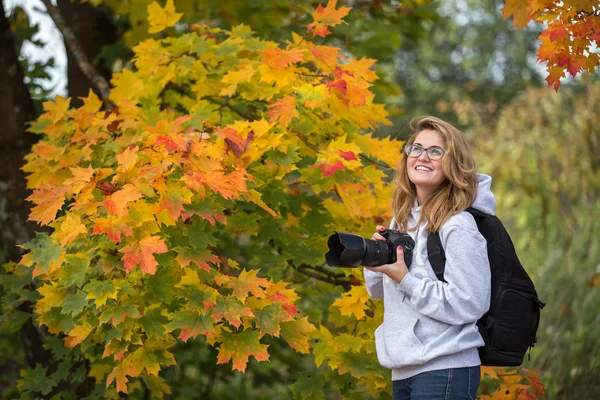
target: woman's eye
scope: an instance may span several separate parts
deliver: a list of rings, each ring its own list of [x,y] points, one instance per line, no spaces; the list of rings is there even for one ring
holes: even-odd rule
[[[434,156],[438,156],[442,155],[442,153],[441,149],[437,148],[432,148],[434,149],[430,149],[430,154]]]

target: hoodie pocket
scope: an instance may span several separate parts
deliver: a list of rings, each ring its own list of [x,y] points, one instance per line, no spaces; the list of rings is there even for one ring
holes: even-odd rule
[[[399,368],[408,365],[419,365],[424,363],[424,346],[417,337],[414,330],[418,320],[415,316],[413,318],[404,320],[402,324],[391,324],[385,322],[376,329],[375,334],[376,346],[378,358],[381,365],[387,368]]]

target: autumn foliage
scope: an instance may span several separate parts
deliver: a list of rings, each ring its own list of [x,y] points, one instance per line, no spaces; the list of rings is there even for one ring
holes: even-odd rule
[[[593,0],[507,0],[502,12],[504,18],[513,17],[513,26],[523,29],[532,20],[547,26],[538,38],[541,42],[538,51],[538,61],[547,63],[546,69],[549,75],[546,79],[549,85],[558,90],[561,78],[565,76],[567,71],[573,77],[583,71],[587,71],[593,75],[600,64],[600,56],[594,48],[600,41],[600,6],[598,2]]]
[[[378,76],[370,69],[375,60],[353,58],[333,47],[317,44],[314,38],[327,36],[349,11],[333,2],[317,8],[304,36],[294,35],[285,45],[259,40],[247,26],[236,26],[229,31],[198,24],[183,31],[173,29],[180,17],[170,0],[163,7],[153,2],[148,8],[151,34],[162,32],[161,38],[145,40],[135,47],[134,67],[113,75],[110,107],[106,110],[92,92],[80,108],[69,108],[69,99],[59,97],[44,105],[44,113],[29,129],[43,136],[27,157],[28,186],[33,190],[31,219],[52,228],[52,233],[40,233],[23,248],[30,250],[17,265],[9,265],[7,271],[16,277],[32,276],[37,284],[34,312],[37,321],[87,362],[87,376],[101,384],[107,398],[130,392],[141,379],[157,398],[172,393],[160,370],[176,364],[171,348],[177,343],[201,337],[218,350],[217,364],[231,363],[233,370],[245,371],[251,358],[265,362],[271,358],[265,336],[279,338],[299,353],[312,354],[315,365],[354,383],[354,391],[374,395],[390,388],[390,376],[377,364],[372,333],[381,320],[382,304],[370,300],[356,270],[331,271],[323,264],[327,236],[334,230],[370,235],[374,225],[390,218],[390,175],[400,155],[401,141],[373,138],[369,131],[387,122],[384,106],[374,103],[370,88]],[[320,313],[322,320],[311,318],[301,306],[304,286],[295,284],[298,276],[310,276],[321,291],[339,294]],[[295,388],[303,399],[320,386],[315,377],[303,377]],[[505,384],[530,394],[520,381],[538,376],[523,372]],[[496,371],[485,372],[499,382]]]

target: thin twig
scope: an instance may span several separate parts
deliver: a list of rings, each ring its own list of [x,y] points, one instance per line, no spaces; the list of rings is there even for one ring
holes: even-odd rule
[[[62,34],[67,48],[75,58],[79,67],[82,72],[92,83],[99,91],[101,99],[108,110],[115,107],[109,99],[110,93],[109,84],[95,69],[86,56],[73,32],[64,19],[58,7],[53,5],[49,0],[41,0],[45,6],[48,12],[55,24]]]

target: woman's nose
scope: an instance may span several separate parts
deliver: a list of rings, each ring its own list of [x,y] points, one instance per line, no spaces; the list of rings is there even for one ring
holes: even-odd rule
[[[417,159],[421,161],[430,161],[429,157],[427,153],[427,151],[423,150]]]

